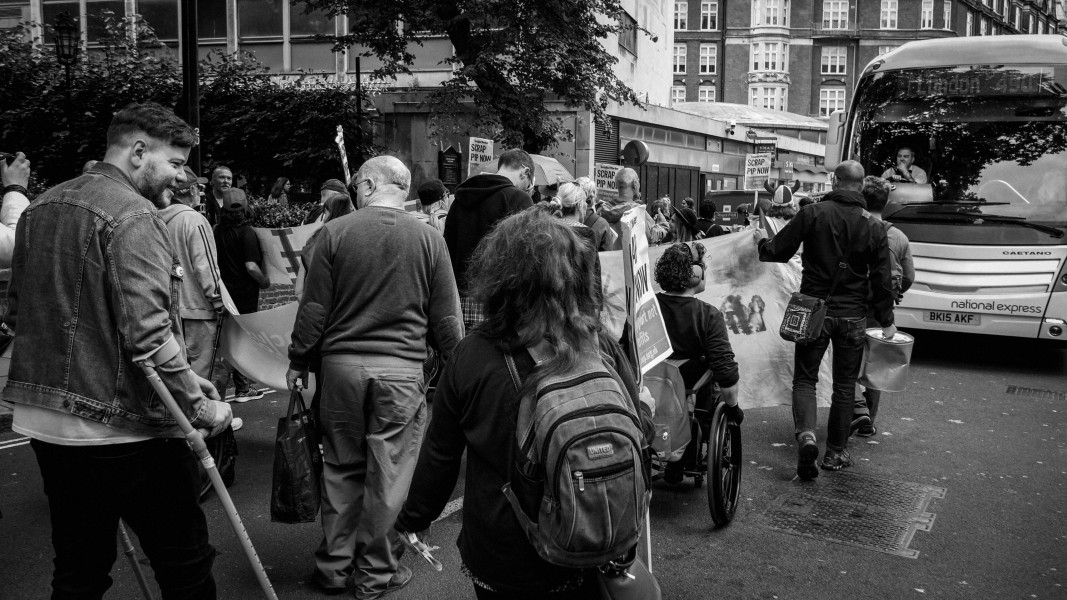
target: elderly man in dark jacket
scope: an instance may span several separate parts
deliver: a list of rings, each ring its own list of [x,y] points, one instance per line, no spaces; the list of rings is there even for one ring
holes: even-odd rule
[[[861,367],[866,321],[869,311],[882,327],[888,339],[895,334],[890,256],[885,229],[867,210],[862,193],[864,170],[857,161],[845,161],[835,169],[833,189],[821,202],[801,210],[772,240],[763,239],[763,232],[757,233],[760,260],[766,262],[787,262],[803,244],[801,293],[826,300],[827,310],[821,334],[814,342],[796,345],[792,399],[795,428],[798,444],[798,475],[803,479],[814,479],[819,473],[815,465],[818,454],[815,432],[816,412],[815,388],[822,358],[828,346],[833,343],[833,386],[825,452],[822,469],[837,470],[854,464],[846,448],[850,432],[856,380]]]

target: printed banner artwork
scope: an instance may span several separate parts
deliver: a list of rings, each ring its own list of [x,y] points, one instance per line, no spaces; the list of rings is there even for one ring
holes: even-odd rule
[[[479,172],[477,168],[481,165],[494,161],[494,144],[493,140],[484,138],[470,137],[468,151],[468,177]]]
[[[672,349],[658,304],[651,286],[649,258],[649,250],[645,234],[645,220],[647,214],[641,205],[626,211],[620,220],[623,240],[622,259],[626,299],[627,321],[630,325],[631,339],[630,347],[635,350],[642,374],[670,356]]]
[[[696,297],[717,308],[723,315],[740,373],[739,392],[740,404],[744,409],[791,404],[794,346],[779,336],[778,331],[790,294],[799,289],[801,276],[800,260],[794,259],[786,263],[763,263],[759,261],[751,228],[737,233],[701,240],[706,250],[707,288]],[[604,304],[601,321],[608,335],[621,338],[626,320],[626,286],[624,280],[624,257],[622,252],[600,252],[604,292]],[[819,406],[829,406],[832,379],[830,364],[831,350],[828,350],[820,369],[817,397]],[[668,246],[652,246],[648,251],[650,273],[654,273],[656,262]],[[653,281],[653,291],[660,288]]]
[[[264,273],[272,284],[284,284],[291,285],[295,284],[300,262],[300,253],[306,243],[322,225],[321,223],[307,225],[274,229],[254,228],[263,257],[263,265]]]

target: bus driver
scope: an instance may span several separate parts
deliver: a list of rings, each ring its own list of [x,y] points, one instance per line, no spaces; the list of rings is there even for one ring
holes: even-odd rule
[[[882,178],[890,181],[923,184],[929,182],[925,171],[918,167],[913,165],[916,157],[915,152],[909,147],[903,146],[898,149],[896,156],[896,162],[894,166],[888,169],[882,174]]]

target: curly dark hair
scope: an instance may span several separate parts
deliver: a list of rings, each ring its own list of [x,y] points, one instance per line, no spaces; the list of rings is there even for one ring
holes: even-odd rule
[[[471,260],[468,275],[469,292],[482,305],[486,318],[479,328],[506,350],[528,347],[547,339],[556,355],[538,367],[525,384],[528,389],[534,389],[538,381],[552,374],[564,371],[576,363],[580,350],[589,348],[600,328],[598,290],[600,285],[594,261],[596,255],[572,228],[543,209],[535,206],[500,221],[479,244]]]
[[[678,243],[669,247],[657,261],[654,274],[655,280],[665,292],[682,292],[691,288],[690,282],[692,271],[691,267],[696,263],[704,268],[704,258],[706,250],[701,243],[693,243],[699,259],[694,263],[691,252],[685,243]]]

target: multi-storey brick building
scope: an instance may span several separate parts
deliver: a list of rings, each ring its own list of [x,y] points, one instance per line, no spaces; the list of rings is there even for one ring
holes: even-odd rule
[[[674,2],[673,25],[675,29],[672,62],[671,102],[693,101],[741,103],[813,116],[824,116],[847,105],[859,72],[875,57],[909,41],[928,38],[1026,33],[1059,33],[1063,6],[1060,0],[798,0],[691,0]]]

